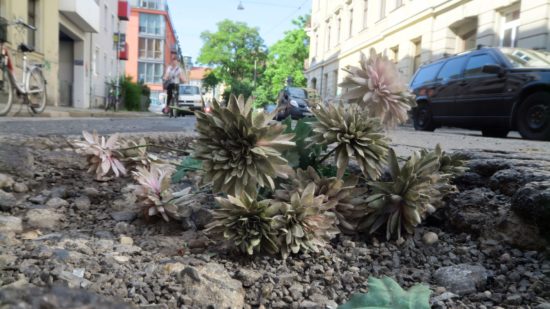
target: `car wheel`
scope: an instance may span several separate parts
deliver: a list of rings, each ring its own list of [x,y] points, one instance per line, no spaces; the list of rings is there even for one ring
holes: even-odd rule
[[[537,92],[529,96],[524,100],[519,108],[517,116],[517,128],[523,138],[534,140],[550,140],[550,93],[544,92]]]
[[[415,130],[425,131],[429,131],[433,132],[436,128],[433,121],[432,114],[430,107],[426,104],[420,104],[416,109],[413,119],[414,126]]]
[[[487,137],[504,138],[508,136],[509,130],[507,129],[486,129],[482,130],[482,136]]]

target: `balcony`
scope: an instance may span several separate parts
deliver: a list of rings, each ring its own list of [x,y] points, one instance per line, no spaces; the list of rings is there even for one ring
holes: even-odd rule
[[[130,6],[128,2],[129,1],[118,1],[118,16],[119,20],[124,21],[129,21],[130,13]]]
[[[59,11],[72,22],[78,26],[82,31],[89,32],[98,33],[100,29],[100,9],[98,4],[93,0],[59,0]]]

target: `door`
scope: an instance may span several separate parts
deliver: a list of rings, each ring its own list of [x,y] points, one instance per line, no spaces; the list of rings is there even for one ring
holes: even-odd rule
[[[466,60],[465,55],[460,57],[452,58],[445,63],[439,72],[431,89],[431,100],[433,117],[444,124],[449,120],[459,115],[460,112],[455,103],[455,98],[459,89],[463,70]]]
[[[507,79],[505,74],[484,73],[482,70],[483,66],[490,64],[501,65],[491,54],[487,53],[473,55],[469,58],[465,69],[464,76],[457,100],[457,105],[463,106],[463,110],[464,116],[481,121],[498,121],[498,118],[509,116],[513,97],[513,92],[508,93],[506,90]]]
[[[74,42],[64,34],[60,35],[59,48],[59,69],[58,73],[59,87],[59,106],[72,106],[73,100],[73,91],[74,69]]]

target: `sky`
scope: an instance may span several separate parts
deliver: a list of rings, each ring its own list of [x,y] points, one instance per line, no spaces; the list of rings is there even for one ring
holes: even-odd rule
[[[311,0],[226,0],[167,0],[173,24],[180,41],[184,56],[191,56],[195,64],[203,43],[200,37],[201,33],[206,30],[214,33],[217,29],[216,24],[220,21],[226,19],[245,22],[250,26],[259,28],[261,36],[268,47],[284,36],[284,32],[295,27],[291,21],[299,16],[311,13]],[[245,10],[236,10],[240,1]]]

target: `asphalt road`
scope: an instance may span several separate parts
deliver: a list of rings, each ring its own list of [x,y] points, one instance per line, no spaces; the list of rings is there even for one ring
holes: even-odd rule
[[[53,135],[80,135],[83,130],[91,131],[96,130],[101,134],[111,134],[117,132],[135,133],[154,132],[192,132],[195,124],[194,115],[181,118],[152,117],[146,118],[0,118],[0,134],[20,134],[40,136]],[[432,148],[439,143],[446,150],[469,149],[477,149],[493,151],[506,151],[550,155],[550,142],[530,141],[521,139],[517,132],[511,132],[507,138],[490,138],[482,137],[480,131],[473,131],[447,128],[439,129],[434,132],[419,132],[410,127],[400,127],[391,131],[392,144],[397,148],[397,152],[404,155],[412,150],[423,148]]]

